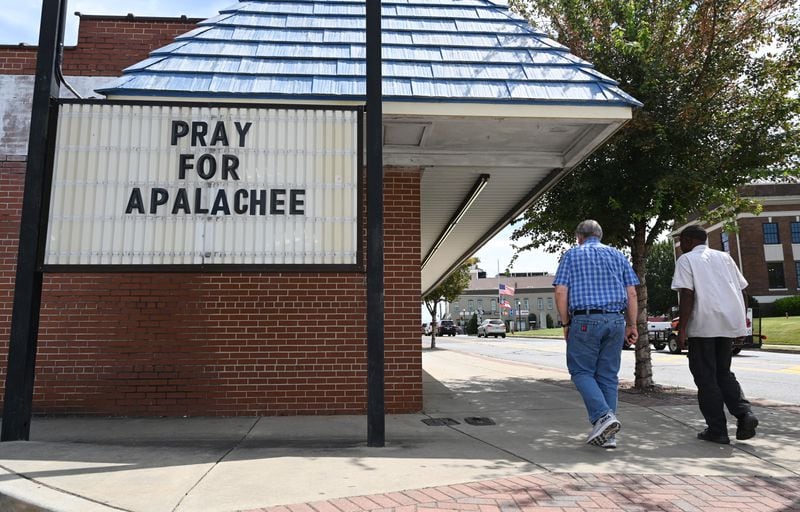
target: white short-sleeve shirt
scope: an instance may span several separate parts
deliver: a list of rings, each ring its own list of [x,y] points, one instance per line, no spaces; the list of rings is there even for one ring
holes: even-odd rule
[[[733,260],[727,253],[711,249],[704,245],[698,245],[691,251],[682,255],[678,258],[671,286],[672,290],[685,289],[694,290],[694,306],[687,330],[687,337],[728,337],[732,338],[746,335],[746,315],[742,291],[748,284]]]

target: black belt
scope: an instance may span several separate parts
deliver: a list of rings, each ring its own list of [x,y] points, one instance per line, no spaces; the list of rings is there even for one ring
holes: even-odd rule
[[[609,314],[613,313],[618,314],[622,314],[625,312],[620,310],[613,311],[598,309],[582,309],[578,310],[571,311],[571,316],[585,315],[600,314]]]

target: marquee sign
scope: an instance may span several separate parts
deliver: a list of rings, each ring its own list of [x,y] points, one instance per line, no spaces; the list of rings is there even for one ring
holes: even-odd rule
[[[44,267],[97,266],[307,266],[354,266],[358,264],[359,230],[360,109],[336,108],[209,106],[162,104],[89,102],[66,102],[60,106]]]

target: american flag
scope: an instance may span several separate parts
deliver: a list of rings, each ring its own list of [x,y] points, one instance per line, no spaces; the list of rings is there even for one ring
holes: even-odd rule
[[[508,301],[504,300],[505,301],[500,302],[499,307],[500,305],[500,308],[508,309],[512,309],[512,307],[510,303]]]
[[[513,296],[514,294],[514,288],[504,284],[499,284],[499,295],[506,295]]]

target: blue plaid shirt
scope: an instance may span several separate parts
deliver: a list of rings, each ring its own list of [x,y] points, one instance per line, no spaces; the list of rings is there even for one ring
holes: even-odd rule
[[[589,237],[580,245],[569,249],[562,258],[558,267],[553,284],[555,286],[562,285],[568,288],[568,307],[570,311],[586,309],[598,309],[608,311],[623,311],[627,306],[627,287],[638,285],[639,281],[626,257],[618,250],[603,244],[595,237]]]

